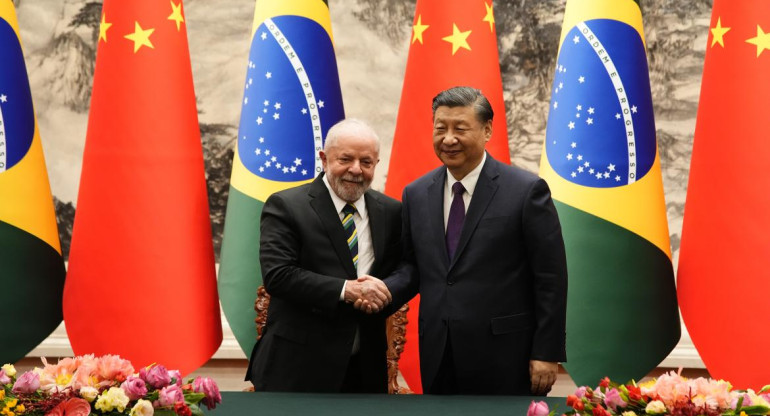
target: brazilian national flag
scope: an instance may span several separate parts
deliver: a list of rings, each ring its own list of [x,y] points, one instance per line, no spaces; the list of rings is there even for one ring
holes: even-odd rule
[[[540,173],[548,182],[560,216],[567,253],[569,281],[567,331],[567,370],[578,385],[595,385],[604,375],[621,382],[643,377],[667,356],[679,340],[680,330],[665,206],[640,5],[634,0],[568,0],[566,8],[556,67]]]
[[[58,326],[62,319],[61,301],[65,274],[54,210],[39,131],[36,122],[14,7],[11,0],[0,0],[0,290],[3,294],[2,309],[8,319],[3,319],[0,335],[0,364],[16,362],[37,346]],[[95,300],[83,300],[84,307]]]
[[[257,0],[251,39],[251,45],[243,96],[239,132],[234,156],[218,279],[218,289],[223,310],[236,339],[248,357],[256,341],[256,334],[254,305],[257,289],[262,283],[259,261],[260,218],[264,202],[272,193],[309,182],[323,170],[318,152],[323,148],[323,140],[329,128],[344,118],[343,106],[332,36],[328,4],[322,0]]]

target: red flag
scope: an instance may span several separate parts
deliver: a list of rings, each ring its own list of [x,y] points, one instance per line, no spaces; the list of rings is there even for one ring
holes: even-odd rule
[[[506,118],[498,56],[497,41],[492,1],[474,0],[449,0],[441,2],[417,0],[411,41],[385,191],[390,196],[400,199],[403,188],[409,183],[441,164],[432,147],[432,100],[440,91],[456,86],[468,86],[480,89],[490,102],[494,111],[493,136],[486,148],[495,159],[510,164]],[[399,366],[405,380],[413,391],[422,392],[419,370],[417,320],[419,305],[419,296],[411,302],[408,314],[407,341]]]
[[[204,364],[220,345],[222,337],[202,152],[182,1],[135,0],[131,1],[105,0],[102,13],[89,122],[64,297],[64,315],[67,331],[75,354],[119,354],[138,367],[156,362],[186,374]]]
[[[683,318],[694,344],[713,378],[725,378],[738,388],[759,388],[769,382],[770,364],[766,357],[766,346],[770,341],[768,331],[758,330],[766,313],[766,298],[770,288],[770,274],[767,267],[767,257],[770,252],[770,192],[770,178],[767,174],[767,158],[770,154],[767,103],[770,91],[770,8],[765,0],[736,1],[716,0],[713,6],[694,141],[682,236],[678,275],[678,296]]]

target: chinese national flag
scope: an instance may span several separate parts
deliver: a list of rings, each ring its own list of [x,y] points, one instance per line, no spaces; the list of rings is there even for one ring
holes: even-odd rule
[[[119,354],[138,367],[157,362],[186,374],[204,364],[218,348],[222,337],[202,151],[182,0],[105,0],[103,6],[90,112],[63,305],[66,328],[75,354]]]
[[[770,333],[761,329],[766,322],[767,295],[770,290],[770,272],[767,266],[767,258],[770,251],[770,178],[767,174],[767,161],[770,149],[767,99],[770,95],[770,9],[766,0],[714,0],[708,37],[683,226],[678,275],[678,296],[683,318],[694,344],[713,378],[729,380],[736,388],[759,388],[768,383],[770,370],[766,347],[770,340]]]
[[[440,165],[440,160],[435,155],[432,145],[432,100],[440,91],[456,86],[468,86],[480,89],[490,102],[494,111],[493,136],[485,147],[494,158],[505,163],[510,163],[506,118],[498,56],[497,41],[492,1],[476,0],[449,0],[440,2],[425,0],[417,0],[412,35],[385,191],[390,196],[400,199],[402,191],[407,184]],[[410,388],[416,392],[422,392],[419,369],[417,322],[419,305],[419,296],[411,302],[408,314],[407,341],[398,366]]]

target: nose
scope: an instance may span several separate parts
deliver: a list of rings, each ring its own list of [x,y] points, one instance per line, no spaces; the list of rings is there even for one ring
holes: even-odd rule
[[[360,161],[356,160],[349,166],[348,170],[349,172],[350,173],[354,175],[360,175],[362,172]]]
[[[442,139],[442,143],[446,145],[450,145],[450,146],[458,142],[455,136],[451,130],[450,130],[448,131],[447,131]]]

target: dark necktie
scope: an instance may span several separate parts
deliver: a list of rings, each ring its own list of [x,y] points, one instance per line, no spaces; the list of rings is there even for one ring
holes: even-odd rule
[[[453,199],[450,208],[446,232],[446,243],[449,259],[452,260],[456,251],[465,217],[465,205],[463,199],[463,194],[466,190],[460,181],[454,183],[452,187]]]
[[[347,243],[349,247],[354,265],[357,269],[358,257],[358,237],[353,216],[357,211],[354,205],[349,203],[341,210],[344,215],[342,222],[344,228],[346,232]]]

